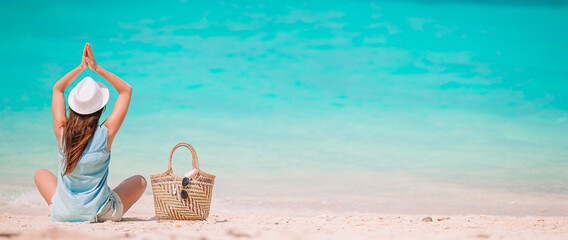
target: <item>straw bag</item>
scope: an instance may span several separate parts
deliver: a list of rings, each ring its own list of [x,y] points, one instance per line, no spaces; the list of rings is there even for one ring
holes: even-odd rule
[[[153,192],[156,217],[160,220],[203,220],[207,218],[209,214],[213,187],[215,176],[204,172],[199,169],[198,161],[195,149],[188,143],[182,142],[175,145],[170,153],[168,169],[164,173],[153,175],[151,177],[152,190]],[[191,151],[192,157],[192,164],[195,171],[188,177],[179,177],[174,174],[172,170],[172,157],[175,150],[182,146],[186,147]]]

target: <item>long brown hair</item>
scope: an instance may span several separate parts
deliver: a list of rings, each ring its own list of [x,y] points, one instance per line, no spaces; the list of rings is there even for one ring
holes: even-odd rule
[[[64,127],[63,140],[64,146],[63,144],[64,153],[66,158],[64,175],[67,175],[71,173],[77,165],[80,158],[87,146],[90,138],[92,137],[98,127],[98,123],[104,108],[94,113],[86,115],[82,115],[75,112],[69,107],[70,113],[67,122]]]

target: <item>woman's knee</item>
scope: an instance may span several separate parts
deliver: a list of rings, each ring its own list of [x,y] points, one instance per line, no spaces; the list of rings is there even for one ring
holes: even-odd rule
[[[36,182],[45,176],[49,174],[51,174],[51,172],[49,170],[45,169],[41,169],[37,171],[34,175],[34,179]]]
[[[145,186],[147,186],[147,182],[145,178],[144,177],[140,175],[136,175],[137,178],[138,176],[141,186],[147,187]]]
[[[49,204],[51,204],[51,200],[56,190],[57,184],[57,180],[56,176],[46,169],[39,169],[34,175],[34,181],[39,191],[42,196],[46,201]]]
[[[147,181],[146,180],[143,176],[139,175],[136,175],[132,177],[136,181],[136,185],[137,185],[142,189],[146,189],[147,185]]]

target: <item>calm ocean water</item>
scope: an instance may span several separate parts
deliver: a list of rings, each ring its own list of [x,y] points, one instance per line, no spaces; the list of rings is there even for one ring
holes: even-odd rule
[[[51,88],[58,79],[79,64],[84,43],[91,42],[98,63],[133,85],[134,93],[129,114],[113,145],[110,178],[112,184],[134,173],[149,176],[166,170],[169,151],[176,142],[187,141],[196,146],[202,170],[218,175],[216,196],[240,196],[258,189],[265,189],[257,197],[325,199],[337,192],[391,205],[404,195],[409,203],[419,198],[440,202],[463,201],[459,196],[487,195],[487,199],[470,204],[488,208],[505,194],[511,199],[530,199],[524,206],[542,205],[545,210],[524,210],[530,214],[550,214],[559,203],[566,206],[559,214],[568,214],[568,69],[565,62],[568,51],[568,6],[564,2],[480,3],[441,1],[432,4],[415,1],[371,2],[367,1],[277,2],[188,1],[154,4],[137,1],[80,3],[76,2],[53,2],[2,1],[0,63],[2,83],[0,90],[0,206],[33,188],[33,173],[40,168],[57,169],[56,143],[51,124]],[[190,170],[187,151],[182,150],[174,156],[174,171],[180,174]],[[466,192],[442,201],[436,197],[457,190]],[[111,100],[104,117],[108,116],[117,94],[111,91]],[[105,81],[88,69],[78,79],[88,76]],[[401,194],[409,191],[419,192],[418,196]]]

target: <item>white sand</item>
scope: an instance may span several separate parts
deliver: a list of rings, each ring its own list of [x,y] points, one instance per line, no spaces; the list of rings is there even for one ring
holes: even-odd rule
[[[214,193],[211,216],[205,221],[157,221],[154,216],[153,200],[150,190],[128,212],[122,222],[88,223],[49,223],[48,218],[49,211],[37,190],[26,191],[20,196],[0,206],[0,238],[25,239],[164,239],[563,239],[568,239],[568,203],[565,195],[522,195],[500,191],[494,192],[472,188],[464,189],[436,183],[437,190],[423,181],[405,181],[422,183],[415,187],[404,187],[381,178],[382,184],[377,187],[367,186],[363,189],[372,189],[357,195],[351,194],[358,190],[353,186],[337,183],[338,188],[331,191],[315,187],[295,188],[276,183],[260,185],[252,192],[244,186],[252,185],[242,182],[230,186],[231,181],[220,181]],[[306,181],[306,185],[326,186],[315,180]],[[432,222],[421,221],[426,216],[433,218]],[[271,193],[275,188],[287,194]],[[347,188],[351,192],[340,192]]]
[[[6,214],[0,217],[0,232],[2,236],[14,239],[76,239],[80,237],[85,240],[90,239],[564,239],[568,239],[568,217],[509,217],[487,216],[432,216],[433,222],[422,222],[423,216],[405,215],[401,216],[345,215],[336,216],[332,214],[308,217],[266,216],[245,215],[235,216],[212,215],[207,221],[156,221],[153,217],[139,216],[125,218],[122,222],[86,223],[48,223],[48,216],[35,216]]]
[[[568,239],[568,217],[556,217],[552,216],[542,217],[533,216],[523,217],[475,215],[428,215],[434,221],[425,223],[422,219],[428,216],[406,214],[400,215],[358,212],[347,212],[311,211],[304,209],[282,208],[278,204],[274,209],[266,208],[254,208],[254,206],[228,202],[222,203],[217,202],[211,215],[206,221],[157,221],[153,214],[153,201],[150,194],[146,194],[125,216],[122,222],[86,223],[49,223],[47,206],[38,207],[34,205],[23,207],[12,206],[0,208],[4,214],[0,216],[0,238],[19,239],[156,239],[564,239]]]

